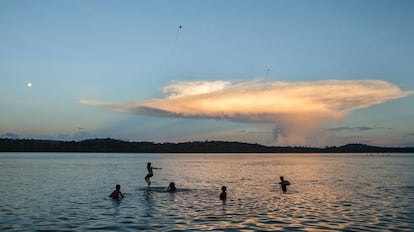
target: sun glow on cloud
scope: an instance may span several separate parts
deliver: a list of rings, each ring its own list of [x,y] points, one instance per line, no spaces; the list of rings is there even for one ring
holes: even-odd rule
[[[250,122],[271,123],[275,125],[273,131],[275,141],[281,145],[306,145],[309,137],[321,131],[323,123],[340,120],[350,111],[361,108],[408,96],[414,92],[410,91],[403,91],[397,86],[389,82],[378,80],[329,80],[310,82],[275,82],[263,80],[255,80],[237,83],[232,83],[225,81],[201,81],[177,82],[162,88],[165,98],[161,99],[153,99],[141,102],[123,103],[109,103],[92,100],[81,100],[82,104],[107,107],[123,112],[159,116],[174,117],[211,118]]]

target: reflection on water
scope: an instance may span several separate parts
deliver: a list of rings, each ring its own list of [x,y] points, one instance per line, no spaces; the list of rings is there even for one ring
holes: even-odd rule
[[[414,228],[414,155],[398,155],[376,156],[368,155],[274,154],[101,154],[1,153],[0,158],[0,189],[4,200],[0,208],[0,231],[63,230],[222,230],[290,230],[327,231],[331,230],[410,231]],[[154,170],[151,187],[147,187],[144,180],[148,160],[163,170]],[[125,198],[120,201],[112,201],[108,196],[117,184],[121,184]],[[281,175],[291,182],[287,192],[283,194],[278,183]],[[219,198],[222,184],[227,186],[227,200],[222,202]],[[172,193],[164,191],[172,180],[179,191]]]

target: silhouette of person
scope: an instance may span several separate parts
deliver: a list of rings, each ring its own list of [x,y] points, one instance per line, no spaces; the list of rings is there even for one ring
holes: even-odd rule
[[[121,187],[118,183],[116,186],[116,189],[108,196],[111,197],[113,199],[118,200],[122,199],[124,196],[121,191],[120,192]]]
[[[148,174],[145,176],[145,180],[147,183],[149,187],[151,183],[150,182],[150,177],[154,176],[153,175],[153,169],[162,169],[160,168],[152,167],[151,164],[151,162],[148,162],[147,165]]]
[[[226,186],[222,186],[221,190],[223,191],[221,192],[219,197],[221,201],[222,199],[223,201],[226,200],[227,195],[226,190]]]
[[[176,190],[175,183],[174,182],[170,182],[169,187],[168,185],[167,191],[171,193],[176,192],[177,188]]]
[[[288,192],[287,191],[287,186],[290,185],[290,182],[283,179],[285,178],[282,176],[280,176],[280,180],[282,181],[279,182],[279,186],[280,185],[283,192],[284,193]]]

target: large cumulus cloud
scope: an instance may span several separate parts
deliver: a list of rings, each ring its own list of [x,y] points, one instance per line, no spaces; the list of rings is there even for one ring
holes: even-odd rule
[[[286,145],[299,144],[305,144],[309,137],[320,129],[323,123],[342,119],[347,112],[407,96],[414,92],[404,91],[394,84],[380,80],[328,80],[308,82],[279,82],[264,80],[254,80],[245,82],[233,83],[226,81],[202,81],[176,82],[163,88],[164,98],[124,103],[118,103],[102,102],[98,100],[82,99],[81,103],[91,105],[108,107],[121,112],[171,117],[196,117],[223,119],[250,122],[268,122],[276,125],[273,130],[276,141],[280,144]]]

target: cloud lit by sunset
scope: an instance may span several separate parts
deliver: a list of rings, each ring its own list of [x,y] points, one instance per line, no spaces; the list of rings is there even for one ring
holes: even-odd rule
[[[94,100],[80,100],[84,104],[109,107],[122,112],[159,116],[174,117],[210,118],[249,122],[272,123],[276,142],[283,145],[306,144],[307,138],[311,135],[321,131],[323,123],[340,120],[345,116],[347,112],[407,96],[413,93],[408,91],[403,91],[397,86],[389,82],[378,80],[329,80],[309,82],[275,82],[263,80],[255,80],[246,82],[234,83],[223,81],[211,81],[177,82],[162,88],[166,98],[148,100],[140,102],[126,103],[107,103]]]

